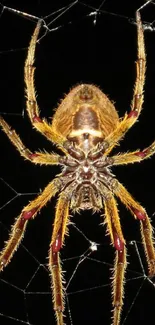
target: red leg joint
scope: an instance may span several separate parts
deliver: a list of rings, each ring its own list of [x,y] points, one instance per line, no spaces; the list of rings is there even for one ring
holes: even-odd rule
[[[62,246],[62,236],[61,232],[59,232],[54,243],[52,245],[52,249],[53,253],[55,253],[59,252]]]
[[[36,116],[33,117],[33,122],[36,122],[37,124],[37,122],[41,123],[42,121],[40,117]]]
[[[29,153],[29,158],[32,159],[38,157],[39,155],[35,153],[31,153],[30,155]]]
[[[138,151],[140,152],[136,152],[135,155],[141,158],[144,158],[145,157],[147,153],[144,151]]]
[[[146,213],[143,211],[141,211],[137,209],[131,207],[131,209],[137,218],[137,219],[141,220],[145,220],[146,218]]]
[[[139,116],[138,115],[138,112],[135,110],[131,110],[128,115],[128,118],[135,117]]]
[[[22,215],[21,216],[22,218],[28,220],[32,218],[32,217],[38,209],[38,207],[34,208],[29,211],[23,211]]]
[[[123,242],[119,237],[116,231],[114,231],[114,245],[116,249],[116,250],[121,251],[125,250],[124,249],[124,243]]]

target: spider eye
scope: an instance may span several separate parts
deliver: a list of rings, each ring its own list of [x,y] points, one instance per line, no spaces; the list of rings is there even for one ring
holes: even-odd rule
[[[88,101],[93,99],[94,98],[94,94],[91,88],[86,85],[82,87],[79,92],[79,98],[82,100],[87,101],[88,99]]]

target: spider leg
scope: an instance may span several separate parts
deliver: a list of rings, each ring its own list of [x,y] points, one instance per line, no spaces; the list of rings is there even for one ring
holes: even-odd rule
[[[113,163],[111,164],[115,165],[119,165],[131,163],[137,162],[141,162],[143,160],[148,158],[154,154],[155,152],[155,140],[150,146],[142,150],[143,151],[137,150],[133,152],[125,153],[113,156],[112,159]]]
[[[0,116],[0,124],[3,130],[6,134],[10,140],[19,152],[21,156],[35,164],[45,164],[47,165],[59,164],[59,160],[60,156],[56,154],[44,152],[45,153],[39,152],[32,153],[29,149],[25,147],[20,138],[19,135],[17,135],[16,131],[11,129],[11,128],[5,120]]]
[[[52,286],[53,298],[54,308],[56,315],[57,321],[57,325],[63,325],[64,297],[63,281],[61,265],[60,259],[59,252],[61,248],[64,243],[64,237],[67,232],[68,219],[69,215],[69,202],[68,197],[63,194],[61,194],[58,200],[56,208],[56,214],[54,223],[54,227],[49,251],[49,268],[51,276],[52,282]]]
[[[12,229],[10,234],[9,239],[6,243],[6,244],[0,255],[0,271],[8,264],[13,256],[19,245],[24,235],[25,230],[29,219],[34,218],[40,210],[51,198],[53,196],[57,193],[61,186],[61,183],[59,179],[56,179],[51,182],[50,182],[39,196],[32,201],[25,207],[24,208],[21,213],[18,217]]]
[[[25,62],[25,79],[26,89],[27,105],[27,109],[28,115],[32,124],[34,127],[36,129],[49,139],[51,141],[61,144],[63,143],[65,139],[59,135],[54,132],[53,133],[52,127],[44,120],[46,119],[41,119],[39,115],[39,109],[36,98],[34,82],[34,72],[35,70],[34,65],[34,61],[36,45],[39,33],[41,26],[42,20],[39,20],[35,29],[32,37],[30,43],[28,51],[27,58]]]
[[[116,129],[105,139],[109,145],[108,150],[107,148],[106,154],[108,154],[113,148],[118,143],[128,130],[137,120],[139,116],[142,109],[143,99],[143,91],[145,79],[146,63],[145,47],[144,43],[144,39],[143,30],[140,14],[139,12],[136,12],[137,30],[138,45],[138,49],[136,65],[136,82],[135,82],[133,98],[131,105],[131,110],[128,114],[126,113],[123,119],[118,125]]]
[[[117,195],[125,206],[129,209],[136,219],[140,220],[141,228],[140,226],[141,231],[141,235],[144,248],[148,265],[148,268],[149,276],[154,276],[155,274],[155,250],[154,246],[153,229],[148,216],[144,208],[137,202],[132,197],[122,184],[118,182],[118,184],[114,190],[115,195]]]
[[[126,259],[126,252],[125,241],[122,232],[116,202],[113,196],[109,199],[106,199],[104,203],[105,207],[105,222],[107,225],[107,231],[109,234],[114,247],[115,247],[116,251],[115,261],[113,275],[112,293],[113,297],[113,308],[114,306],[113,315],[113,325],[119,325],[120,323],[120,318],[123,302],[124,280],[125,272],[127,264]]]

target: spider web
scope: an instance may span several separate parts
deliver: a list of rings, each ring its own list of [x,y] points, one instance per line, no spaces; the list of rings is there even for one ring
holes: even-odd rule
[[[63,93],[67,93],[72,86],[80,82],[95,83],[117,103],[117,107],[120,117],[129,109],[134,81],[135,74],[136,42],[135,11],[143,5],[142,16],[145,29],[148,68],[144,109],[140,121],[127,136],[121,144],[122,151],[146,147],[154,138],[154,108],[155,98],[153,74],[154,70],[155,36],[154,32],[155,6],[153,1],[134,1],[134,4],[118,0],[94,1],[68,1],[48,3],[41,1],[34,1],[31,5],[24,1],[20,4],[16,1],[1,1],[0,30],[1,112],[12,127],[16,129],[27,146],[32,150],[45,149],[51,151],[51,144],[33,130],[25,113],[23,66],[30,37],[39,18],[45,19],[37,48],[36,63],[36,87],[42,116],[49,117],[53,116],[53,109]],[[70,236],[66,238],[66,244],[61,254],[66,282],[66,324],[71,325],[99,322],[110,324],[111,311],[111,269],[113,268],[114,250],[110,244],[104,228],[100,225],[103,220],[100,216],[89,213],[82,213],[71,218]],[[54,216],[55,199],[53,199],[29,225],[23,241],[11,262],[0,276],[0,321],[4,325],[30,324],[55,324],[51,300],[50,282],[47,265],[48,246],[50,241]],[[0,247],[3,247],[14,219],[29,200],[33,199],[60,170],[56,167],[39,167],[24,161],[15,150],[2,131],[0,135],[1,165],[0,188],[1,193],[0,204]],[[147,277],[147,269],[139,232],[139,225],[122,206],[119,206],[121,221],[127,243],[128,255],[128,269],[126,274],[125,297],[121,325],[129,325],[137,320],[152,324],[152,317],[154,309],[155,289],[154,280]],[[154,164],[153,159],[143,164],[118,168],[115,172],[118,178],[127,186],[129,190],[146,208],[154,224]]]

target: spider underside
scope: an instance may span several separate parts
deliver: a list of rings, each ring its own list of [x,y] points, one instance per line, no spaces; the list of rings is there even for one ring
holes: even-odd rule
[[[36,99],[34,83],[34,61],[36,44],[42,21],[39,21],[34,31],[29,47],[25,64],[26,104],[28,115],[34,128],[40,132],[49,140],[56,144],[64,155],[44,152],[32,152],[26,148],[17,134],[1,116],[0,123],[3,130],[22,156],[33,163],[43,165],[58,165],[62,166],[62,172],[52,181],[46,187],[41,194],[26,206],[16,220],[9,237],[0,256],[0,271],[10,262],[14,253],[22,240],[28,221],[36,216],[40,210],[54,195],[59,193],[56,209],[55,218],[49,252],[49,269],[52,281],[53,300],[57,325],[64,325],[64,298],[65,294],[62,282],[62,273],[59,253],[63,245],[69,222],[69,208],[75,212],[88,209],[104,212],[104,219],[110,239],[116,252],[113,275],[112,289],[113,309],[112,325],[119,325],[123,299],[124,277],[127,264],[126,259],[126,246],[120,223],[115,196],[119,198],[131,212],[134,217],[140,221],[140,227],[143,245],[147,260],[149,277],[155,275],[155,253],[153,241],[153,230],[145,209],[130,195],[126,189],[116,178],[111,171],[112,166],[138,162],[149,157],[155,153],[155,142],[145,149],[116,155],[109,157],[111,151],[123,137],[128,130],[137,120],[142,109],[146,64],[143,30],[140,13],[136,12],[138,51],[136,65],[136,79],[130,112],[120,119],[113,104],[99,88],[93,85],[83,84],[74,87],[64,99],[56,110],[51,124],[39,117],[39,110]]]
[[[77,147],[69,141],[64,145],[70,148],[70,156],[67,160],[66,158],[61,160],[65,166],[62,173],[61,179],[64,186],[64,193],[70,193],[69,197],[70,201],[70,206],[72,210],[77,211],[80,209],[86,210],[87,209],[92,209],[95,211],[99,211],[103,206],[103,200],[109,196],[109,190],[112,190],[113,185],[116,181],[113,176],[108,167],[112,164],[112,159],[107,157],[103,157],[104,148],[105,148],[104,141],[103,143],[99,142],[98,147],[95,147],[97,151],[91,150],[88,152],[87,156],[84,155],[84,151]],[[89,134],[83,133],[84,139],[89,140]]]

